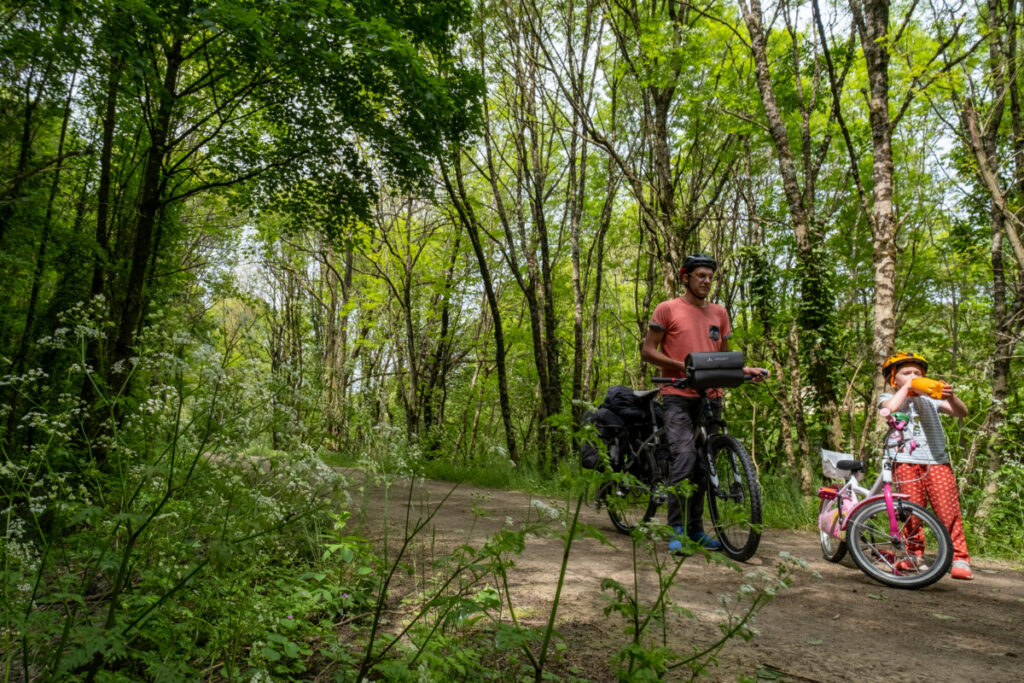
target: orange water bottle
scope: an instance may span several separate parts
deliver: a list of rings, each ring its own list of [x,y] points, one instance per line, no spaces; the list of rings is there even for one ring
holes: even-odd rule
[[[946,386],[945,382],[924,377],[918,377],[911,380],[911,388],[919,394],[926,395],[936,399],[942,399],[942,389]]]

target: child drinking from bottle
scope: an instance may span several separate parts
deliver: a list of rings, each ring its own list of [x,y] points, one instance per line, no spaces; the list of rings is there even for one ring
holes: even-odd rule
[[[913,430],[909,437],[916,441],[916,448],[897,454],[895,459],[894,478],[900,492],[908,494],[910,500],[923,506],[930,502],[932,509],[949,531],[954,551],[951,575],[954,579],[973,580],[964,531],[955,475],[949,463],[945,437],[938,413],[963,418],[969,411],[950,385],[924,378],[928,365],[923,357],[914,353],[900,352],[888,357],[882,368],[883,376],[893,391],[882,395],[879,401],[879,408],[906,413],[909,418],[908,428]]]

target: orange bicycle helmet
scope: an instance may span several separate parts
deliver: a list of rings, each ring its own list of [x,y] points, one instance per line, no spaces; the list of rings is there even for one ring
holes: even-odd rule
[[[893,354],[883,363],[882,372],[884,379],[891,384],[893,383],[893,375],[900,366],[909,363],[913,363],[922,366],[922,372],[927,373],[928,363],[924,357],[914,353],[901,351]]]

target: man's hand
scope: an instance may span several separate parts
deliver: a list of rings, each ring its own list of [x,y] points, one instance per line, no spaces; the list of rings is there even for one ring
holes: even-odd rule
[[[750,367],[744,366],[743,370],[746,375],[750,376],[755,383],[761,382],[768,378],[770,374],[768,370],[760,367]]]

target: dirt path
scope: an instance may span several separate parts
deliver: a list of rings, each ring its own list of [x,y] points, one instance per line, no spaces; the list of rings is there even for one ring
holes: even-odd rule
[[[1024,571],[1010,563],[975,559],[976,581],[959,583],[947,577],[923,591],[889,589],[867,578],[847,559],[835,565],[822,560],[816,535],[805,531],[767,530],[757,554],[742,570],[763,569],[773,573],[781,551],[807,561],[809,567],[795,576],[794,584],[765,606],[753,621],[759,634],[748,643],[736,638],[725,646],[710,673],[711,680],[734,681],[743,675],[797,681],[869,680],[910,681],[1024,681]],[[591,681],[615,681],[608,665],[608,655],[626,642],[621,617],[603,615],[606,603],[599,586],[605,577],[632,584],[632,556],[629,539],[614,532],[605,512],[585,507],[580,520],[604,532],[615,548],[584,538],[573,546],[558,616],[558,628],[569,644],[565,662]],[[744,572],[694,556],[685,560],[673,584],[672,599],[695,617],[672,616],[669,623],[670,641],[678,653],[713,642],[719,635],[720,595],[733,595],[746,580]],[[460,485],[437,514],[427,535],[436,546],[470,541],[477,545],[508,523],[537,518],[538,510],[528,495]],[[525,620],[540,625],[549,615],[563,550],[559,539],[533,538],[512,573],[513,603]],[[385,516],[385,498],[393,529],[404,518],[408,484],[395,486],[386,497],[380,489],[368,488],[353,497],[367,515],[363,519],[380,521]],[[413,519],[445,496],[453,485],[429,480],[419,482],[413,492]],[[648,563],[639,570],[640,598],[656,594],[656,574]],[[366,530],[380,539],[376,523]]]

